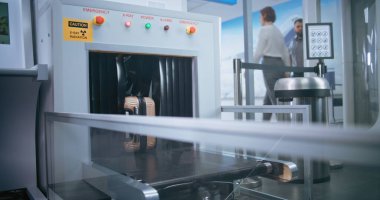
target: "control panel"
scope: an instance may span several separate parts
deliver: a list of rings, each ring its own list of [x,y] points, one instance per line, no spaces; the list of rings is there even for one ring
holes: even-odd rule
[[[176,20],[174,20],[170,18],[160,18],[161,23],[157,24],[160,26],[160,25],[163,26],[163,30],[165,31],[169,31],[170,27],[170,23],[171,24]],[[123,13],[123,17],[128,17],[132,18],[132,19],[127,19],[124,23],[125,27],[128,28],[132,28],[133,19],[133,17],[136,15],[134,14],[129,13],[127,14]],[[93,20],[93,24],[100,26],[105,22],[105,17],[100,15],[99,16],[95,16]],[[191,34],[189,35],[195,34],[196,30],[197,30],[196,25],[189,25],[185,28],[184,29],[184,33]],[[144,26],[146,29],[150,29],[152,27],[152,23],[148,22],[144,24]],[[155,18],[152,16],[140,16],[141,19],[147,19],[152,20]],[[181,20],[183,21],[179,21],[179,23],[188,24],[198,24],[195,22],[188,22]],[[137,21],[139,20],[134,20]]]
[[[212,40],[212,36],[208,33],[213,32],[212,27],[207,22],[185,19],[174,17],[162,16],[151,14],[128,12],[86,7],[82,7],[67,5],[65,11],[71,11],[64,14],[62,19],[63,27],[63,39],[66,41],[87,42],[129,44],[134,41],[143,39],[148,41],[149,45],[158,46],[178,47],[179,44],[190,46],[201,46],[202,40],[206,39]]]

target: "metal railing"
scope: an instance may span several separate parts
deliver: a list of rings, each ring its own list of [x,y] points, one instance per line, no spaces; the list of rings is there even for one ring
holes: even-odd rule
[[[262,106],[243,106],[242,105],[241,69],[252,70],[257,70],[281,72],[308,73],[316,73],[318,76],[323,77],[327,70],[326,66],[324,64],[322,60],[314,67],[305,67],[275,66],[262,64],[250,63],[244,63],[239,59],[233,59],[234,85],[234,103],[235,107],[222,108],[222,112],[227,110],[235,112],[235,119],[242,119],[242,112],[251,113],[258,113],[256,112],[265,113],[300,113],[303,115],[302,120],[303,124],[308,124],[311,120],[311,108],[307,106],[303,107],[299,105],[284,105]],[[311,188],[313,180],[313,171],[310,157],[307,155],[303,155],[304,165],[305,182],[304,191],[306,199],[311,199]],[[246,118],[252,118],[251,116]]]
[[[257,106],[250,105],[246,106],[221,106],[221,112],[235,112],[235,120],[237,115],[239,120],[242,118],[241,113],[261,113],[296,114],[302,114],[302,121],[303,125],[308,125],[311,121],[311,105],[279,105],[269,106],[271,105]],[[313,170],[311,162],[310,156],[304,155],[303,158],[303,162],[304,170],[303,168],[304,176],[304,191],[305,199],[312,199],[312,192],[313,174]],[[243,150],[237,149],[238,152]]]
[[[320,76],[323,77],[324,73],[326,73],[326,66],[319,64],[317,66],[313,67],[304,67],[300,66],[296,67],[286,66],[275,66],[262,64],[250,63],[244,63],[239,59],[234,59],[233,61],[234,85],[234,106],[238,106],[242,105],[242,86],[241,75],[242,69],[251,70],[261,70],[281,72],[285,72],[306,73],[315,73]],[[235,113],[235,119],[242,119],[242,114],[240,113]],[[274,106],[273,108],[275,112],[277,110]],[[268,108],[267,112],[268,112],[272,111]]]

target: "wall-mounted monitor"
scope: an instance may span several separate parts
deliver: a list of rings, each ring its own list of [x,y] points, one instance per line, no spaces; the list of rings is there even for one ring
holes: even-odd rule
[[[334,57],[333,38],[332,23],[307,23],[306,25],[305,23],[306,29],[306,41],[307,55],[307,59],[333,59]]]
[[[4,3],[0,2],[0,44],[10,44],[9,18],[8,3]]]

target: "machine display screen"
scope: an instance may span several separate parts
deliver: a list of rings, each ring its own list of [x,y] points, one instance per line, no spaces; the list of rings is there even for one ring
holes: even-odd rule
[[[10,44],[9,23],[9,19],[8,4],[6,3],[0,3],[0,44]]]

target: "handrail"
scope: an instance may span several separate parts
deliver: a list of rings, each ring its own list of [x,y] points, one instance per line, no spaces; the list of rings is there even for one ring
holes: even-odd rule
[[[242,63],[241,68],[246,69],[263,70],[267,71],[286,72],[294,72],[298,73],[303,72],[310,72],[315,73],[317,72],[315,67],[305,67],[299,66],[295,67],[289,66],[284,66],[268,65],[264,64],[248,63]]]
[[[237,68],[242,69],[248,69],[259,70],[268,71],[285,72],[306,73],[315,73],[320,76],[323,76],[327,71],[327,70],[326,66],[317,65],[313,67],[297,66],[272,65],[264,64],[241,62],[241,59],[233,59],[234,69],[236,64],[238,64]],[[324,64],[323,62],[320,64]]]
[[[47,80],[48,80],[48,69],[47,65],[43,64],[39,64],[29,69],[25,69],[5,68],[0,68],[0,76],[12,76],[31,77],[36,77],[36,80],[40,81]]]
[[[83,125],[91,127],[99,128],[117,131],[123,131],[158,137],[159,138],[207,144],[219,145],[229,147],[236,147],[249,149],[253,148],[258,151],[271,151],[271,153],[285,153],[297,155],[302,154],[317,158],[332,159],[351,162],[356,162],[380,166],[380,161],[378,155],[380,151],[380,134],[376,133],[376,130],[361,128],[344,128],[317,126],[312,124],[307,126],[298,125],[261,123],[253,122],[229,121],[202,119],[183,118],[167,117],[154,117],[111,115],[71,113],[46,113],[47,127],[47,133],[52,134],[52,122],[60,122]]]

